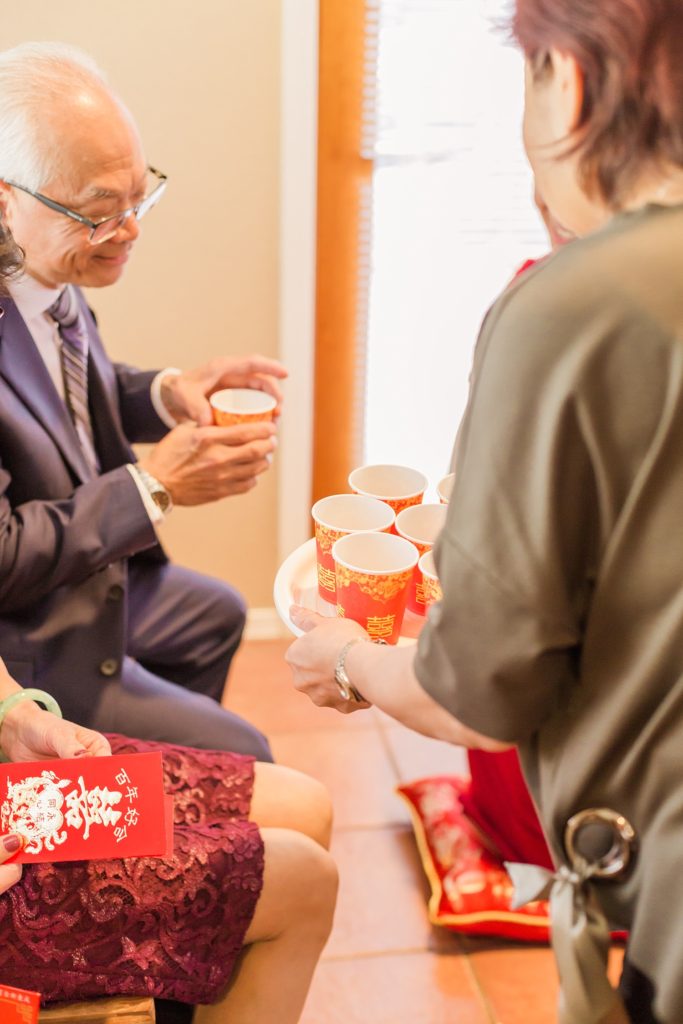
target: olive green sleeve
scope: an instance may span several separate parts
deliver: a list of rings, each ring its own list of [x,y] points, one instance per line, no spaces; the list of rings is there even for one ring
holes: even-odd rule
[[[546,313],[534,287],[536,313],[529,316],[528,301],[521,286],[502,298],[487,319],[478,344],[469,405],[459,435],[456,456],[456,482],[436,559],[444,593],[443,601],[433,609],[418,646],[416,672],[423,687],[464,724],[488,736],[513,743],[526,738],[570,696],[580,651],[581,619],[590,592],[597,513],[593,468],[583,437],[577,383],[585,368],[568,343],[575,326],[555,311],[551,338]]]

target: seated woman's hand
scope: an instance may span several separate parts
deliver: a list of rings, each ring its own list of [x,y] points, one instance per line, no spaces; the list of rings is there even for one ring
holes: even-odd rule
[[[109,755],[111,751],[108,741],[99,733],[62,719],[42,709],[31,700],[23,700],[10,709],[4,719],[0,733],[0,747],[9,761],[24,761],[83,756],[98,756]]]
[[[316,705],[331,707],[345,714],[371,706],[367,701],[346,700],[342,697],[334,675],[338,657],[345,644],[355,637],[369,639],[368,634],[360,625],[349,619],[325,617],[305,608],[293,605],[289,612],[293,622],[304,631],[304,635],[293,642],[284,657],[292,669],[295,687],[309,697]]]
[[[5,892],[11,887],[18,882],[22,874],[22,866],[18,864],[6,864],[3,862],[16,855],[22,845],[22,839],[19,835],[12,833],[0,835],[0,894]]]

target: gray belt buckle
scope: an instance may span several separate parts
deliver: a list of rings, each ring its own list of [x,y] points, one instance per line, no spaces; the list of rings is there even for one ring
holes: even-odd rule
[[[565,828],[564,840],[566,852],[572,867],[576,869],[590,867],[591,878],[615,879],[624,874],[635,852],[636,838],[636,831],[624,816],[608,808],[590,808],[579,812],[570,818]]]

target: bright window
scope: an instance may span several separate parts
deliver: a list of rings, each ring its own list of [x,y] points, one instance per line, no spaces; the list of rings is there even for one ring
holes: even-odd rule
[[[486,310],[524,260],[548,251],[545,233],[531,200],[533,188],[521,141],[523,61],[499,27],[509,5],[501,0],[377,0],[378,44],[375,115],[366,134],[368,153],[373,159],[364,454],[365,462],[396,462],[422,469],[434,484],[447,470],[456,429],[465,407],[473,347]]]

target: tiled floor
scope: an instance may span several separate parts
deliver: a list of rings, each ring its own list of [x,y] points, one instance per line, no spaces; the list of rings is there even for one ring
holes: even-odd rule
[[[288,641],[249,641],[237,658],[226,697],[227,704],[269,734],[277,760],[322,779],[332,794],[336,816],[332,849],[340,868],[341,884],[335,926],[314,981],[300,1024],[555,1024],[556,978],[550,951],[545,947],[463,938],[429,925],[426,912],[427,885],[417,855],[406,809],[394,792],[396,783],[446,771],[460,773],[466,770],[464,751],[414,735],[375,709],[348,717],[316,707],[294,690],[283,657]],[[616,951],[613,968],[617,972],[619,955]]]

